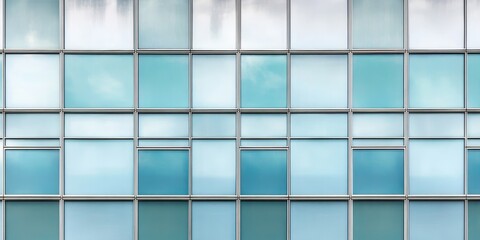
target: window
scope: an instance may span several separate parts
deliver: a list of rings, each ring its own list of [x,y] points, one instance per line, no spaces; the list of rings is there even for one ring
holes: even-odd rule
[[[241,137],[286,137],[287,131],[287,119],[285,114],[241,114]]]
[[[5,228],[5,239],[50,239],[52,240],[59,239],[59,205],[58,201],[5,201],[5,219],[6,223]]]
[[[236,117],[235,114],[193,114],[193,137],[235,137],[235,129],[236,131],[235,121]]]
[[[139,239],[146,240],[169,239],[184,240],[188,239],[188,201],[139,201],[138,206],[138,225],[139,223],[138,235]],[[133,225],[129,225],[130,229]]]
[[[467,60],[468,60],[467,70],[468,84],[468,94],[467,98],[468,98],[467,104],[468,108],[480,108],[480,96],[479,92],[480,86],[480,54],[468,54]]]
[[[478,239],[480,236],[480,201],[469,201],[468,204],[468,239]]]
[[[434,114],[426,113],[412,113],[408,115],[410,116],[409,125],[409,137],[458,137],[462,138],[464,135],[464,114],[452,114],[432,113]]]
[[[67,113],[65,116],[65,136],[68,137],[133,137],[133,115],[129,114],[71,114]]]
[[[236,16],[235,7],[236,3],[235,0],[225,0],[220,2],[213,0],[197,0],[193,2],[193,49],[236,49]],[[215,70],[222,70],[219,68]]]
[[[467,7],[467,47],[471,49],[473,48],[478,49],[480,48],[480,30],[474,26],[476,25],[474,24],[469,24],[471,23],[475,23],[480,22],[480,1],[478,0],[468,0],[466,1]]]
[[[291,114],[291,136],[294,137],[347,137],[347,114],[335,114],[329,113],[327,114]]]
[[[403,114],[389,113],[385,114],[379,113],[355,113],[353,116],[353,129],[352,133],[353,137],[403,137]]]
[[[188,137],[188,114],[139,114],[139,137]]]
[[[467,183],[468,189],[468,194],[480,194],[480,150],[477,150],[471,149],[469,150],[468,151],[468,185]]]
[[[404,217],[403,219],[404,211],[403,207],[404,203],[401,201],[354,201],[353,210],[353,234],[355,240],[380,240],[384,239],[399,240],[404,240]]]
[[[286,201],[242,201],[240,211],[241,216],[240,219],[240,232],[241,240],[287,240],[287,229],[286,231],[287,217]]]
[[[192,204],[192,240],[235,240],[236,233],[235,232],[236,228],[235,219],[236,221],[235,202],[233,201],[194,201]]]
[[[35,138],[39,137],[46,138],[58,138],[60,135],[60,119],[59,114],[51,113],[10,113],[6,115],[6,137],[17,138]]]
[[[241,153],[241,174],[240,178],[241,182],[241,195],[287,195],[287,151],[265,150],[243,150]]]

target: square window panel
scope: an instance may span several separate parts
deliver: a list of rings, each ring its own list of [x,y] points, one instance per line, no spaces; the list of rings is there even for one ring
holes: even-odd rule
[[[245,150],[241,152],[241,195],[287,195],[287,151],[267,150]]]
[[[193,114],[192,119],[193,137],[235,137],[236,127],[235,122],[236,118],[236,114]]]
[[[392,240],[404,240],[404,201],[354,201],[353,210],[353,235],[354,240],[383,240],[387,239]]]
[[[480,47],[480,29],[478,28],[476,23],[480,22],[480,0],[468,0],[466,1],[467,7],[467,47],[471,49],[479,49]]]
[[[469,149],[467,155],[468,153],[468,194],[480,194],[480,150]]]
[[[5,214],[5,239],[10,240],[44,239],[54,240],[59,239],[59,201],[6,201],[5,206],[6,207]]]
[[[139,240],[156,240],[163,239],[188,240],[188,201],[139,201],[138,206],[138,234]]]
[[[353,123],[353,129],[352,133],[353,137],[365,138],[390,137],[403,137],[403,114],[399,113],[355,113],[353,116],[352,125]]]
[[[236,208],[235,201],[194,201],[192,204],[192,240],[235,240],[236,232]]]
[[[193,2],[193,48],[196,49],[236,49],[236,0],[225,0],[221,1],[211,0],[197,0]],[[171,2],[179,2],[175,0]],[[217,68],[219,71],[221,68]]]
[[[6,115],[6,137],[13,138],[60,138],[60,118],[59,114],[55,113],[11,113]]]
[[[188,137],[189,122],[189,118],[188,114],[139,114],[139,137],[154,137],[163,138],[174,137]]]
[[[242,201],[240,211],[241,216],[240,219],[240,232],[241,240],[287,240],[287,206],[286,201]]]
[[[480,201],[469,201],[468,204],[468,239],[472,240],[476,240],[480,239]]]
[[[291,114],[291,137],[347,137],[347,114],[336,114],[328,113],[326,114]]]
[[[426,113],[409,113],[409,137],[453,137],[462,138],[464,135],[464,114],[462,113],[458,114],[454,113],[432,113],[434,114]]]
[[[468,108],[480,108],[480,54],[468,54],[467,61],[468,65],[467,66],[468,89],[467,100],[467,104]],[[480,2],[479,0],[479,4],[480,6]]]

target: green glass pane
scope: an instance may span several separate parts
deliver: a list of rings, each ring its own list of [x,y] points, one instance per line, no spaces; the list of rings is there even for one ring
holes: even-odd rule
[[[480,240],[480,201],[469,201],[468,206],[468,239],[471,240]]]
[[[287,156],[286,151],[274,151],[268,150],[264,151],[260,150],[254,150],[250,151],[241,151],[241,195],[283,195],[287,194]]]
[[[468,54],[468,107],[471,108],[480,108],[480,54]]]
[[[404,204],[403,201],[355,201],[353,208],[354,213],[353,235],[354,240],[404,240],[404,212],[403,208]]]
[[[241,201],[241,217],[240,230],[241,240],[287,240],[286,228],[287,216],[286,201]]]
[[[140,201],[138,205],[138,234],[139,240],[188,240],[188,201]]]
[[[59,203],[56,201],[7,201],[6,204],[5,218],[6,226],[5,225],[6,230],[5,234],[6,240],[52,240],[59,239]]]

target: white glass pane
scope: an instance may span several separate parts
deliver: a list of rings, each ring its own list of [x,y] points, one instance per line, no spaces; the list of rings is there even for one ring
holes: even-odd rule
[[[61,141],[52,139],[46,140],[47,139],[37,140],[27,140],[11,139],[7,139],[6,142],[6,146],[12,147],[23,146],[35,146],[35,147],[39,146],[43,146],[56,147],[60,146],[60,142]]]
[[[139,114],[139,137],[188,137],[188,114]]]
[[[241,146],[259,147],[278,146],[287,146],[287,141],[285,140],[241,140]]]
[[[235,132],[236,128],[235,123],[236,114],[193,114],[193,137],[235,137]]]
[[[467,0],[467,46],[468,48],[472,48],[479,49],[480,47],[480,27],[479,29],[478,24],[480,21],[480,0]]]
[[[235,49],[236,25],[235,0],[225,0],[221,1],[213,0],[195,0],[193,3],[193,49]]]
[[[241,137],[286,137],[287,129],[287,119],[285,114],[242,114],[241,119]]]
[[[409,136],[412,137],[463,137],[464,133],[464,114],[430,114],[416,113],[412,113],[408,116],[410,117],[409,124]]]
[[[403,114],[365,114],[362,113],[358,114],[353,114],[353,137],[403,137]]]
[[[187,140],[139,140],[138,142],[138,146],[143,147],[152,147],[161,146],[176,147],[180,146],[181,147],[185,146],[189,146],[189,141]]]
[[[235,201],[217,201],[213,202],[209,201],[201,202],[203,201],[196,201],[192,203],[192,240],[235,240],[236,220]]]
[[[470,137],[480,137],[480,114],[473,113],[469,113],[467,119],[467,136]]]
[[[347,137],[347,114],[291,114],[291,136],[294,137]]]
[[[410,240],[464,240],[464,201],[411,201],[409,207],[409,229],[410,227],[409,236]]]
[[[65,114],[65,136],[68,137],[133,137],[133,115],[129,114]]]
[[[480,146],[480,139],[470,139],[468,140],[467,141],[467,146]]]
[[[352,141],[353,146],[403,146],[404,144],[403,139],[353,139],[353,143]]]
[[[41,137],[46,138],[58,138],[60,135],[60,121],[59,114],[17,114],[6,114],[6,137],[21,138]]]

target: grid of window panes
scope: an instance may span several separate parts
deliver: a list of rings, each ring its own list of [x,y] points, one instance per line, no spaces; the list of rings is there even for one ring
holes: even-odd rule
[[[480,0],[1,0],[2,89],[2,143],[0,226],[2,239],[95,240],[309,240],[318,239],[341,240],[480,240],[480,27]]]

